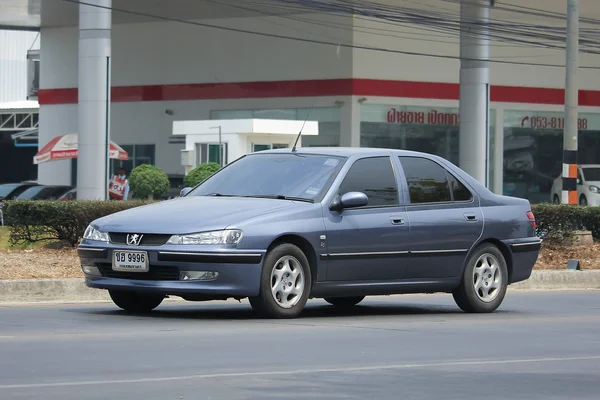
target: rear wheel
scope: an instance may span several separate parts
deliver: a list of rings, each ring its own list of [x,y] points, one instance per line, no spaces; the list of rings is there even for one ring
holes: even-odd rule
[[[332,297],[324,298],[325,301],[335,306],[342,307],[351,307],[356,305],[362,301],[365,297],[366,296],[356,296],[354,297]]]
[[[114,291],[110,290],[109,294],[114,303],[119,307],[128,312],[141,313],[150,312],[161,304],[165,297],[161,295],[151,295],[125,291]]]
[[[474,313],[489,313],[495,311],[501,304],[505,296],[508,284],[508,272],[506,262],[502,253],[497,247],[491,244],[485,244],[476,249],[469,258],[459,287],[453,291],[453,296],[457,305],[465,312]]]
[[[560,204],[560,200],[558,196],[559,195],[554,195],[553,200],[554,204]]]
[[[308,260],[304,253],[296,246],[288,243],[284,243],[274,248],[266,255],[262,272],[259,296],[249,298],[249,302],[255,311],[264,316],[274,318],[293,318],[299,315],[304,308],[311,290],[312,278]]]

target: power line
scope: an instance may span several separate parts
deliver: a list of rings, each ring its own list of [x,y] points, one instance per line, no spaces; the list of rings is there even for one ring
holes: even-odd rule
[[[65,2],[70,3],[115,11],[148,18],[197,26],[214,29],[234,32],[299,42],[309,43],[336,47],[351,48],[362,50],[375,51],[394,54],[401,54],[411,56],[416,56],[443,59],[482,61],[486,61],[491,63],[541,67],[564,68],[564,65],[556,64],[522,62],[491,59],[487,60],[464,58],[453,56],[390,49],[331,42],[322,40],[302,38],[278,34],[274,34],[254,31],[246,29],[227,27],[194,21],[189,21],[176,18],[168,17],[114,7],[110,7],[93,4],[78,0],[60,0]],[[600,67],[588,66],[580,66],[581,69],[600,70]]]

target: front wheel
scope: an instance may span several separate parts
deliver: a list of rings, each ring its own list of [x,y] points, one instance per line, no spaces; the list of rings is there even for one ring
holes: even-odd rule
[[[146,313],[151,311],[160,305],[164,299],[164,296],[160,295],[151,295],[125,291],[114,291],[110,290],[109,294],[114,303],[119,307],[126,311],[136,313]]]
[[[304,308],[311,290],[312,278],[308,260],[304,253],[295,245],[287,243],[276,246],[266,255],[263,267],[259,295],[255,297],[250,297],[249,302],[255,311],[264,316],[274,318],[293,318],[299,315]]]
[[[506,262],[502,253],[496,246],[489,244],[478,247],[469,258],[459,287],[453,291],[453,296],[456,303],[463,311],[471,313],[489,313],[495,311],[501,304],[505,296],[508,284],[508,272]]]
[[[588,205],[587,198],[585,196],[581,196],[580,201],[580,205],[582,206],[586,206]]]

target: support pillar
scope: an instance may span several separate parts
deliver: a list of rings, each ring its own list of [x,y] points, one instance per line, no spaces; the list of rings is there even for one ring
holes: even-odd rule
[[[340,115],[340,147],[360,147],[360,132],[361,112],[360,108],[361,104],[359,101],[361,98],[357,96],[351,96],[344,99],[345,104],[341,106]]]
[[[77,184],[78,199],[87,200],[107,199],[108,165],[108,147],[110,127],[110,68],[111,46],[111,10],[103,7],[111,7],[112,0],[88,0],[87,3],[95,5],[79,4],[79,53],[78,86],[78,164]]]
[[[489,136],[489,86],[490,81],[489,66],[489,43],[488,24],[490,12],[490,0],[462,0],[460,8],[460,54],[461,62],[460,71],[459,134],[459,166],[483,185],[488,186],[488,148],[487,144]]]
[[[577,191],[578,137],[578,84],[577,80],[578,62],[579,32],[579,0],[568,0],[567,5],[566,65],[565,98],[565,126],[563,136],[563,161],[562,184],[562,195],[561,203],[572,204],[578,204],[579,202]]]

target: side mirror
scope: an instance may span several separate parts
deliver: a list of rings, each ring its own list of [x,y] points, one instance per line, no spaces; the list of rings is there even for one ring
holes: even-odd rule
[[[342,211],[343,209],[347,209],[361,207],[368,205],[368,199],[367,195],[361,192],[348,192],[341,196],[336,196],[330,207],[331,211]]]
[[[183,188],[180,192],[180,197],[183,197],[187,195],[192,189],[191,187],[187,187]]]

